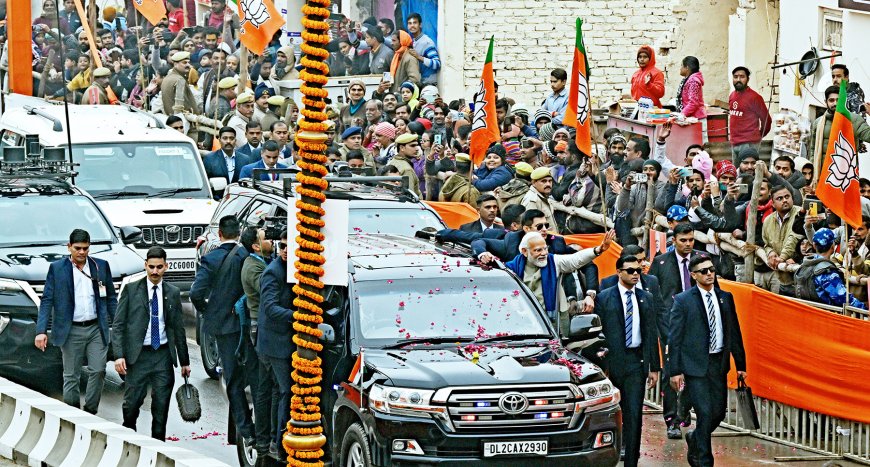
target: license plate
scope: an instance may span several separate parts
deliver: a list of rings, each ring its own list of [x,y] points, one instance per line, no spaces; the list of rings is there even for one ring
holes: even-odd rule
[[[196,265],[196,261],[192,259],[187,260],[169,260],[168,263],[170,271],[193,271]]]
[[[542,441],[516,441],[494,442],[484,442],[484,457],[519,455],[548,455],[548,441],[544,440]]]

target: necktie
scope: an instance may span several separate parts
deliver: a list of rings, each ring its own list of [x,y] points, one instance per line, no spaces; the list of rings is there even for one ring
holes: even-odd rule
[[[160,346],[159,321],[159,317],[158,298],[157,293],[158,287],[153,285],[153,291],[150,308],[150,325],[151,345],[153,349],[157,350]]]
[[[632,339],[633,331],[633,306],[632,297],[633,291],[629,290],[625,292],[626,297],[625,308],[625,342],[626,348],[631,348],[633,343]]]
[[[685,257],[682,261],[682,265],[683,287],[683,291],[687,290],[691,288],[691,278],[690,273],[688,269],[688,265],[689,259]]]
[[[708,321],[710,336],[710,352],[712,353],[716,348],[716,321],[715,310],[713,302],[713,297],[712,293],[707,292],[706,295],[706,302],[708,317]]]

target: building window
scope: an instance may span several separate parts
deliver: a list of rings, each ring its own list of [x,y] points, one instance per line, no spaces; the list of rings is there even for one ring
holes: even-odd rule
[[[820,27],[821,49],[828,51],[842,51],[842,36],[843,30],[842,13],[841,11],[822,8],[820,18]]]

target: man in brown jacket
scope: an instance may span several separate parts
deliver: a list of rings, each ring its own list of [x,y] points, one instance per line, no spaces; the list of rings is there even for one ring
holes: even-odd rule
[[[164,112],[169,115],[176,114],[184,111],[188,111],[194,113],[201,113],[194,97],[193,93],[188,84],[188,79],[191,66],[189,52],[176,52],[170,57],[173,64],[172,69],[163,80],[161,87],[161,93]]]
[[[413,133],[409,134],[403,134],[396,139],[396,154],[387,165],[391,165],[395,167],[399,170],[400,175],[408,177],[409,183],[409,189],[414,192],[417,196],[421,196],[419,185],[419,180],[413,166],[413,161],[419,156],[419,142],[416,134]]]

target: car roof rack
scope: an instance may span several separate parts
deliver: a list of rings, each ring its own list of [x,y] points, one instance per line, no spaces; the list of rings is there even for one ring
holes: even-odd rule
[[[60,119],[48,113],[41,109],[32,106],[26,105],[22,107],[28,114],[32,115],[36,115],[44,118],[52,122],[53,126],[52,130],[56,132],[63,132],[63,127],[62,123]]]
[[[409,178],[404,176],[354,176],[350,177],[336,176],[327,176],[323,179],[331,184],[325,193],[329,199],[366,199],[365,194],[378,190],[382,193],[386,192],[396,196],[399,201],[408,202],[416,202],[420,200],[409,188]],[[276,169],[257,168],[252,170],[252,179],[239,180],[239,185],[252,188],[259,191],[279,195],[287,198],[294,194],[293,185],[298,183],[297,176],[300,170],[294,168]],[[259,177],[264,174],[285,175],[279,179],[283,182],[280,186],[274,182],[260,181]],[[368,191],[361,189],[361,185],[371,187]],[[397,181],[400,185],[394,185]]]
[[[62,147],[48,148],[42,148],[42,152],[27,152],[24,146],[10,146],[2,148],[2,157],[0,157],[0,180],[23,179],[47,179],[65,181],[76,176],[75,167],[79,165],[66,159],[66,149]]]

